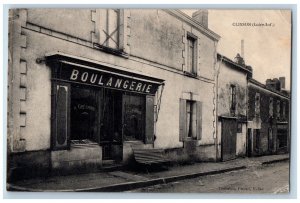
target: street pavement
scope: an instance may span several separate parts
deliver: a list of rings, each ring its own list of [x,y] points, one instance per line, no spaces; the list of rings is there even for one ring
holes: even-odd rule
[[[244,170],[233,171],[214,175],[210,175],[196,178],[173,182],[171,183],[158,185],[132,190],[129,192],[154,193],[214,193],[249,194],[257,194],[266,193],[270,194],[289,193],[289,164],[286,160],[286,162],[274,163],[272,164],[248,168]]]
[[[171,166],[167,169],[161,170],[119,170],[115,171],[73,175],[65,176],[56,176],[45,178],[39,178],[20,181],[13,183],[9,183],[6,188],[10,191],[33,191],[37,192],[46,191],[52,192],[53,191],[81,192],[109,192],[132,191],[136,189],[156,185],[165,185],[168,183],[176,182],[199,177],[203,177],[227,172],[240,170],[245,171],[246,168],[248,171],[253,169],[253,173],[252,173],[243,179],[251,178],[251,174],[254,177],[258,177],[256,173],[261,174],[255,169],[258,167],[264,167],[266,168],[274,162],[286,161],[290,158],[288,154],[276,155],[248,158],[239,158],[231,161],[212,163],[213,162],[201,163],[197,163],[186,165],[175,165]],[[285,187],[280,189],[278,185],[277,192],[285,191]],[[231,180],[238,179],[233,176]],[[201,181],[196,184],[200,184],[203,182]],[[286,179],[288,182],[288,175]],[[218,180],[214,183],[217,184]],[[279,185],[285,186],[280,183]]]

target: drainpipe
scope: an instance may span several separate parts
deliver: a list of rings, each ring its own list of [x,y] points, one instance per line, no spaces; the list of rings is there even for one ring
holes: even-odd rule
[[[223,59],[223,57],[221,54],[221,58],[219,66],[217,70],[216,71],[216,139],[215,143],[216,149],[216,162],[218,159],[219,150],[218,145],[218,138],[219,140],[218,133],[218,95],[219,97],[218,90],[218,82],[220,70]]]

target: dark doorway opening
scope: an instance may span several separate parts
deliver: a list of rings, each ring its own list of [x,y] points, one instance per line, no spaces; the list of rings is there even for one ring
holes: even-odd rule
[[[103,149],[102,153],[103,160],[111,160],[111,159],[119,161],[122,160],[123,150],[122,144],[123,140],[122,131],[122,120],[123,122],[122,113],[122,92],[108,89],[104,89],[101,93],[101,98],[102,104],[100,105],[102,110],[101,112],[100,127],[100,143]]]
[[[247,145],[246,153],[247,151],[247,156],[250,157],[252,156],[252,129],[250,128],[248,128],[247,133],[247,144],[246,147]]]

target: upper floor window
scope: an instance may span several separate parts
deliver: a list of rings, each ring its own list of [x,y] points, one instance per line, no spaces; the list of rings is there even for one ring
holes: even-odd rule
[[[187,72],[196,75],[197,73],[197,67],[196,58],[197,54],[196,50],[197,50],[196,42],[197,42],[196,38],[193,37],[188,35],[187,38]]]
[[[231,85],[230,92],[231,90],[231,103],[230,112],[234,115],[235,115],[236,107],[236,87],[235,85]]]
[[[269,99],[269,117],[273,117],[273,99],[271,96]]]
[[[102,9],[100,15],[100,38],[99,42],[100,45],[114,49],[120,49],[120,10],[118,9]]]
[[[282,118],[285,119],[286,117],[286,104],[285,100],[282,104]]]
[[[255,116],[260,117],[260,93],[256,93],[255,98]]]
[[[276,114],[277,119],[281,118],[280,117],[280,100],[277,100]]]

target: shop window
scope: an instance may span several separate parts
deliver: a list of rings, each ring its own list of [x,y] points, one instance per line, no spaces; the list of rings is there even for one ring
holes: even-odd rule
[[[188,35],[187,40],[187,72],[193,75],[197,75],[197,59],[196,61],[197,53],[197,47],[196,42],[197,42],[196,38]]]
[[[276,109],[276,115],[277,119],[280,119],[280,100],[277,100]]]
[[[71,134],[70,138],[72,143],[77,144],[86,144],[97,141],[97,117],[98,113],[97,100],[97,96],[98,96],[96,91],[92,89],[81,88],[73,86],[71,92]]]
[[[271,96],[269,99],[269,117],[273,117],[273,99]]]
[[[202,102],[198,101],[194,101],[182,99],[180,99],[180,116],[179,120],[180,124],[180,133],[179,138],[180,136],[180,141],[183,141],[187,139],[195,139],[200,140],[202,135]]]
[[[236,87],[235,85],[231,85],[230,90],[231,94],[230,92],[231,98],[230,97],[231,102],[229,103],[231,103],[230,107],[230,111],[232,115],[235,115],[236,109]]]
[[[237,133],[242,133],[242,123],[238,122],[237,125]]]
[[[145,120],[145,96],[134,95],[130,94],[125,94],[124,96],[123,94],[124,110],[124,138],[126,141],[130,141],[137,140],[143,141],[145,136],[145,124],[144,126]]]

